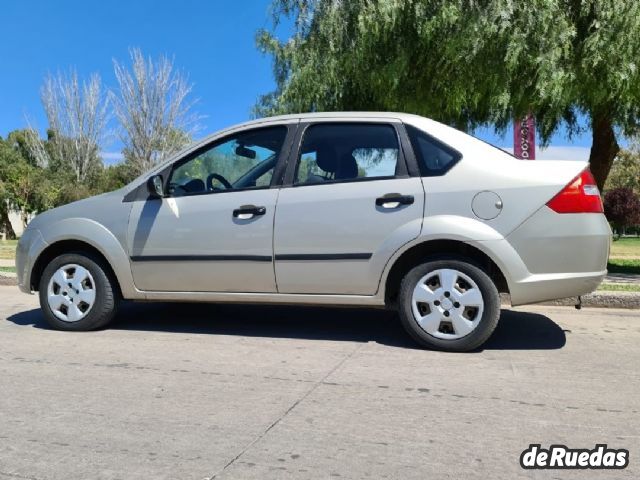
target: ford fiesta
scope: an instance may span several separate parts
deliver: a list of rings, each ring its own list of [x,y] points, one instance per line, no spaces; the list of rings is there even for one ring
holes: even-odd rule
[[[586,164],[578,161],[523,161],[457,130],[428,119],[407,114],[354,112],[306,114],[261,119],[223,130],[195,144],[122,189],[45,212],[33,220],[18,243],[17,258],[18,283],[23,292],[38,291],[44,316],[54,329],[87,330],[103,327],[114,317],[118,300],[281,303],[292,304],[383,306],[397,309],[401,322],[412,337],[424,346],[461,352],[479,347],[493,333],[500,315],[500,292],[508,293],[513,306],[593,292],[605,275],[611,231],[603,214],[601,197]]]

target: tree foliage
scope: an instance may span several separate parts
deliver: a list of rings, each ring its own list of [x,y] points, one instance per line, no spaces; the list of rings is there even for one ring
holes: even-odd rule
[[[48,75],[41,90],[41,99],[48,122],[48,139],[46,146],[34,130],[24,135],[30,155],[43,167],[54,163],[56,167],[67,169],[73,173],[76,182],[84,182],[100,165],[99,153],[107,135],[106,126],[110,116],[109,103],[102,86],[100,77],[96,74],[91,75],[88,81],[80,82],[75,71],[71,70],[69,74]]]
[[[640,198],[629,188],[625,187],[621,187],[612,190],[606,193],[604,199],[604,205],[605,213],[608,219],[620,233],[624,233],[625,229],[630,226],[640,225]]]
[[[127,164],[123,163],[104,167],[101,160],[82,181],[78,182],[75,173],[60,163],[52,162],[45,166],[39,164],[34,157],[30,156],[30,149],[24,146],[28,137],[35,133],[31,130],[19,130],[10,133],[6,140],[0,139],[0,233],[4,233],[9,238],[16,238],[9,219],[9,211],[19,212],[24,227],[32,214],[101,193],[118,189],[130,182],[135,175]],[[50,150],[50,139],[38,139],[44,150]]]
[[[14,132],[8,135],[7,141],[0,138],[0,230],[9,238],[15,238],[15,234],[9,220],[9,210],[21,211],[22,221],[25,226],[30,213],[50,207],[46,193],[48,180],[42,169],[32,163],[24,154],[17,140],[22,138],[22,132]]]
[[[616,188],[625,187],[630,188],[635,194],[640,196],[640,144],[636,143],[629,148],[621,150],[614,161],[605,187],[605,191],[611,190]]]
[[[97,74],[91,75],[87,81],[82,81],[74,70],[45,77],[41,92],[41,99],[48,123],[44,139],[35,128],[13,131],[4,139],[0,138],[0,232],[11,238],[16,237],[8,217],[10,211],[20,212],[24,226],[31,214],[125,186],[137,176],[189,143],[198,116],[190,112],[194,103],[189,101],[191,86],[183,74],[175,70],[172,61],[164,57],[156,61],[144,57],[139,49],[132,49],[131,53],[131,67],[114,61],[115,74],[119,89],[106,93]],[[123,145],[124,162],[105,167],[100,152],[109,138],[114,109]]]
[[[273,56],[277,90],[260,98],[256,109],[257,115],[326,110],[393,110],[421,114],[470,131],[479,126],[492,125],[502,133],[512,121],[530,112],[535,115],[542,143],[546,143],[562,124],[571,136],[582,131],[581,118],[587,118],[593,139],[590,161],[594,175],[601,189],[619,148],[616,139],[620,132],[630,134],[637,131],[640,117],[640,34],[640,3],[635,0],[532,0],[525,2],[499,0],[275,0],[275,20],[285,15],[294,17],[294,35],[283,42],[265,29],[258,33],[258,47]]]

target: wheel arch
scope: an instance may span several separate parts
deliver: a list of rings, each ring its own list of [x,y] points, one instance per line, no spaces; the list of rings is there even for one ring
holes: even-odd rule
[[[79,253],[86,252],[103,262],[123,298],[142,298],[140,292],[135,288],[128,256],[120,242],[112,232],[103,225],[93,220],[78,218],[69,218],[52,224],[46,229],[41,230],[46,246],[37,256],[30,271],[29,284],[32,290],[37,290],[42,273],[47,264],[57,255],[73,252]]]
[[[448,258],[454,258],[464,260],[474,264],[486,272],[495,284],[500,293],[509,293],[509,287],[505,275],[493,259],[485,252],[465,241],[446,239],[425,240],[403,251],[393,262],[384,281],[384,295],[385,305],[394,305],[400,289],[401,280],[410,269],[419,264],[429,260]]]
[[[41,278],[44,271],[48,264],[57,257],[64,254],[72,253],[85,254],[98,260],[106,270],[106,274],[110,278],[118,292],[121,293],[121,289],[120,282],[113,268],[108,260],[98,248],[85,241],[73,239],[61,240],[47,246],[40,254],[35,261],[31,271],[30,282],[32,291],[38,291]]]

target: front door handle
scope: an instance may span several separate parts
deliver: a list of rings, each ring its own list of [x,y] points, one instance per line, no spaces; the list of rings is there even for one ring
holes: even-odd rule
[[[238,208],[233,210],[233,217],[243,220],[250,219],[255,216],[264,215],[266,212],[266,207],[262,206],[248,205],[243,205]]]
[[[376,199],[376,206],[388,209],[398,208],[402,205],[410,205],[414,203],[414,195],[404,195],[397,193],[390,193]]]

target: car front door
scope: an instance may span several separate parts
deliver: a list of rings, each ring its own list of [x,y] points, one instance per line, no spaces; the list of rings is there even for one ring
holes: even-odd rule
[[[132,272],[137,289],[148,291],[209,292],[276,292],[276,287],[273,267],[273,223],[278,191],[272,176],[279,159],[287,154],[285,146],[289,144],[295,125],[291,124],[245,130],[225,137],[177,161],[166,173],[165,198],[136,201],[131,213],[128,236]]]
[[[274,245],[276,279],[279,293],[372,295],[376,293],[384,266],[392,254],[403,245],[419,235],[423,218],[424,190],[419,176],[409,176],[405,160],[406,142],[401,123],[387,120],[383,122],[370,121],[342,121],[300,124],[299,149],[293,155],[279,196],[275,220]]]

